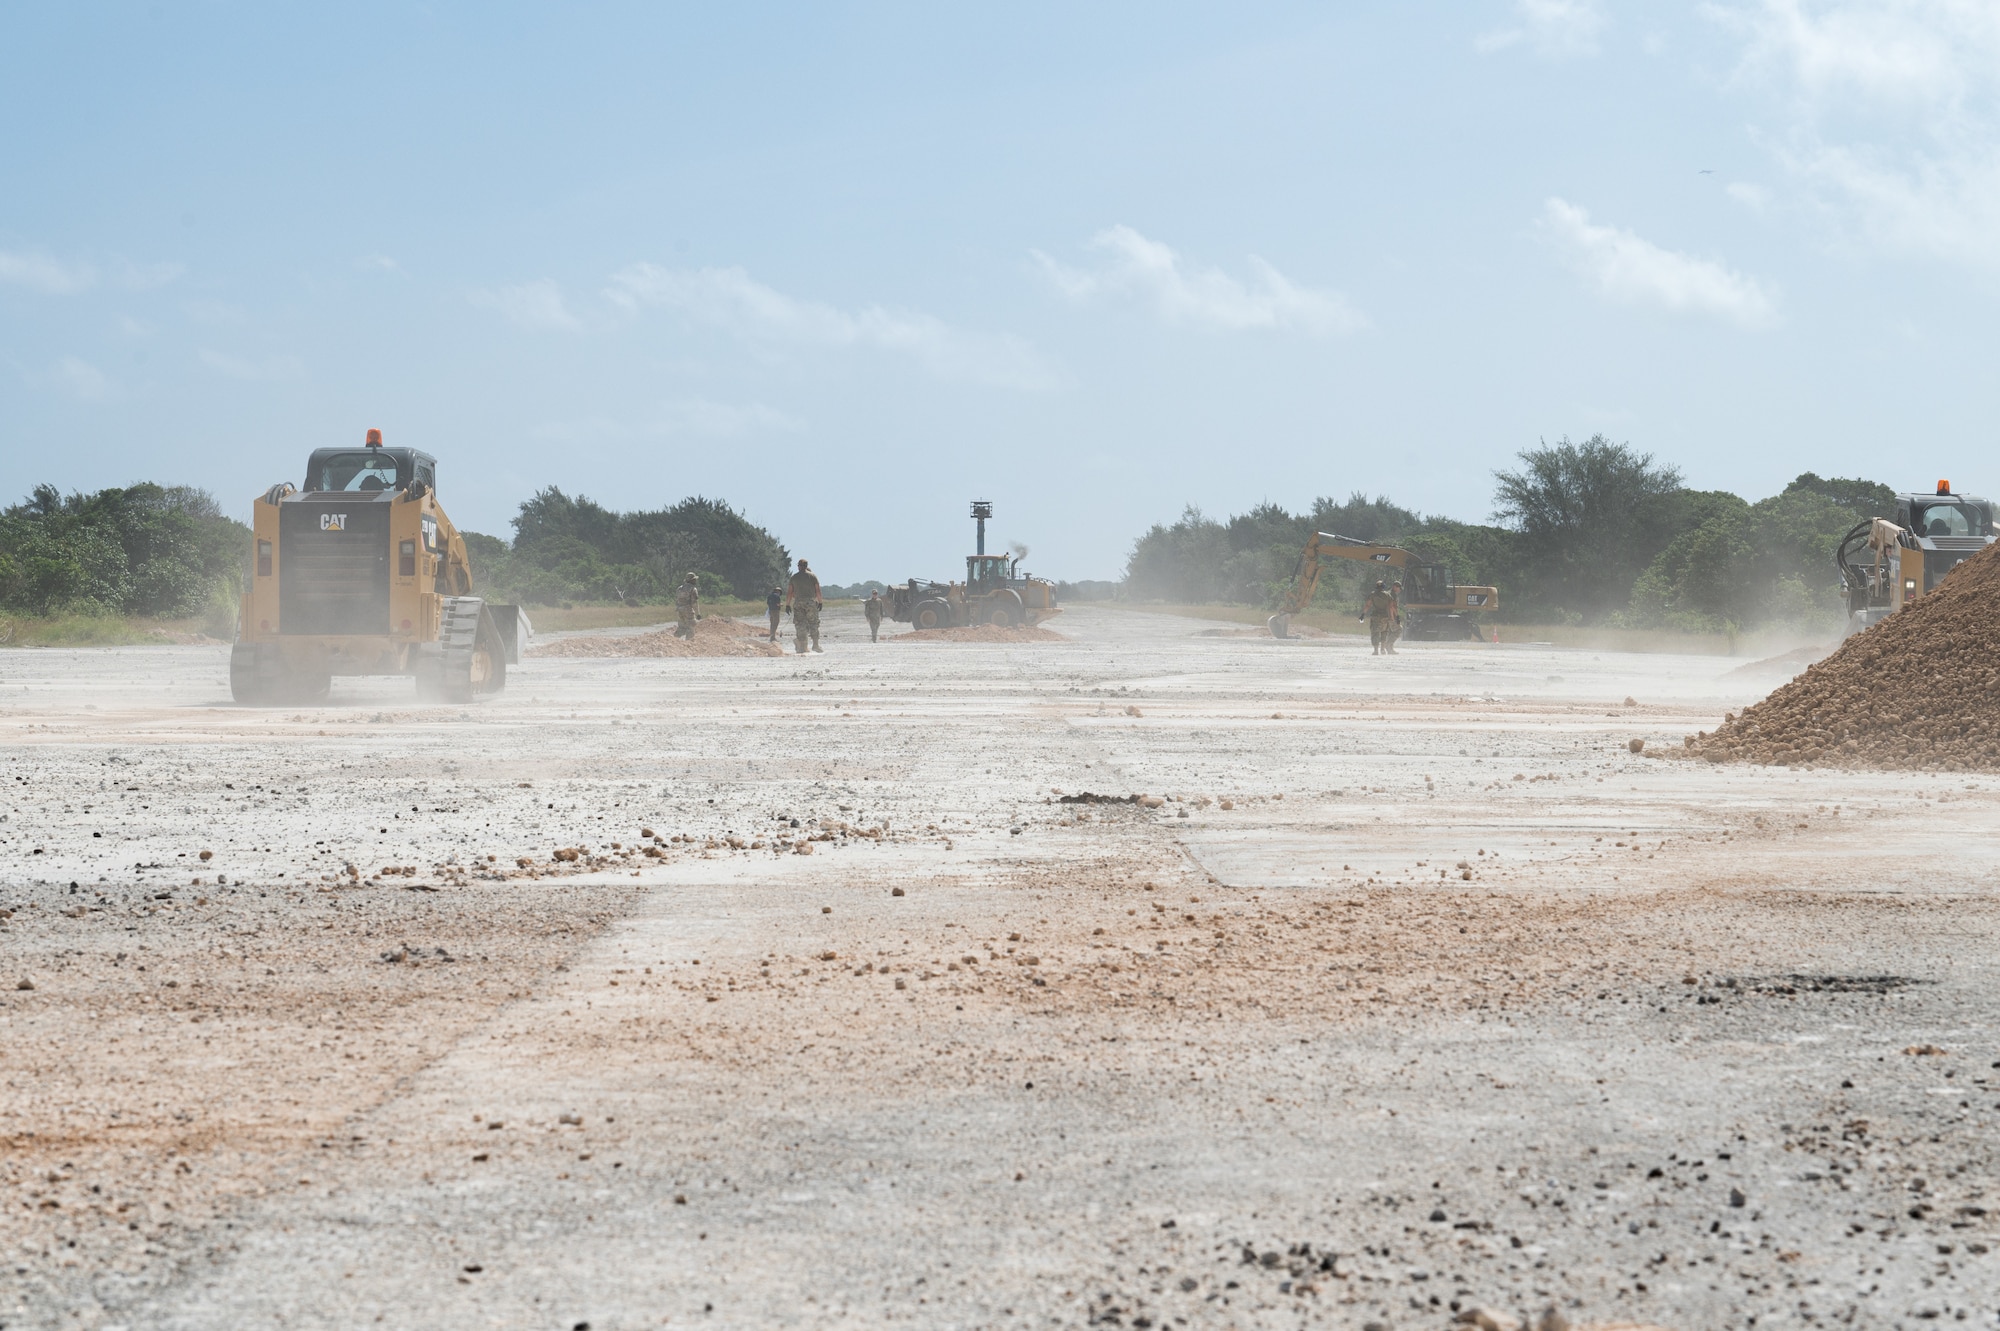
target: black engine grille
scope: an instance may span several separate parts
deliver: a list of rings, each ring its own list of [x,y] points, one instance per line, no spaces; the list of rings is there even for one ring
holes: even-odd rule
[[[389,633],[390,559],[389,523],[390,503],[344,495],[335,501],[304,500],[283,503],[280,514],[280,628],[282,633],[320,635],[344,634],[379,635]]]

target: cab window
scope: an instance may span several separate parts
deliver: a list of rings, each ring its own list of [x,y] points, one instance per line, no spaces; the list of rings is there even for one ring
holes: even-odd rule
[[[372,492],[397,489],[397,470],[395,460],[376,451],[334,454],[321,461],[314,474],[308,478],[307,490],[326,492]]]
[[[1917,528],[1918,532],[1925,537],[1962,537],[1983,535],[1983,513],[1955,505],[1935,504],[1926,507],[1922,512]]]

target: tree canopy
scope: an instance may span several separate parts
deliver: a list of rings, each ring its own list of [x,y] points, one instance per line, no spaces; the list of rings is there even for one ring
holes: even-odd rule
[[[696,573],[706,595],[761,599],[768,587],[785,579],[788,552],[772,533],[750,522],[725,502],[695,496],[664,510],[615,512],[582,495],[572,496],[549,486],[522,503],[512,523],[515,533],[512,543],[484,534],[466,533],[477,583],[497,596],[541,604],[581,601],[665,602],[688,572]]]
[[[1516,622],[1584,623],[1715,631],[1770,623],[1819,628],[1837,622],[1842,609],[1832,547],[1857,520],[1893,512],[1894,490],[1876,481],[1802,474],[1779,494],[1753,503],[1727,492],[1688,490],[1676,468],[1600,435],[1537,445],[1495,475],[1494,526],[1421,516],[1383,497],[1319,498],[1302,514],[1269,502],[1218,521],[1190,505],[1173,524],[1156,524],[1134,543],[1123,588],[1128,597],[1187,603],[1216,600],[1273,606],[1291,582],[1303,544],[1314,530],[1404,547],[1450,569],[1455,582],[1500,587],[1502,615]],[[1321,576],[1319,603],[1341,606],[1357,600],[1367,570],[1335,564]]]

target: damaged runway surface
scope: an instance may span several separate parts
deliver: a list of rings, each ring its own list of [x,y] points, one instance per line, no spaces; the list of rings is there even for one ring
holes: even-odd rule
[[[1054,621],[1066,642],[868,644],[859,613],[827,619],[829,653],[808,658],[530,659],[500,698],[468,708],[418,709],[405,681],[338,681],[329,706],[258,711],[228,704],[225,648],[23,651],[0,654],[0,1327],[198,1327],[1446,1327],[1459,1312],[1676,1327],[1911,1326],[2000,1321],[1995,948],[1996,778],[1714,766],[1660,755],[1769,688],[1721,658],[1422,643],[1381,659],[1347,636],[1282,643],[1169,616],[1083,606]]]

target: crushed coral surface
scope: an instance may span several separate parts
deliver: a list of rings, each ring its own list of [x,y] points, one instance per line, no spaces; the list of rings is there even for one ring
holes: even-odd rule
[[[2000,546],[1993,546],[1959,564],[1933,591],[1841,645],[1835,652],[1739,715],[1727,717],[1718,731],[1687,737],[1685,752],[1715,763],[1738,761],[1770,764],[1934,770],[2000,770],[2000,590]]]
[[[1071,640],[1063,635],[1039,626],[1023,626],[1016,628],[1001,628],[988,625],[972,625],[959,627],[911,631],[893,636],[889,641],[990,642],[1005,643],[1028,642],[1063,642]]]
[[[776,657],[784,654],[782,646],[765,640],[763,630],[734,619],[711,615],[697,622],[693,639],[679,638],[670,627],[636,635],[615,635],[563,638],[531,649],[529,655],[537,657],[584,658],[641,657],[667,658],[688,657]]]

